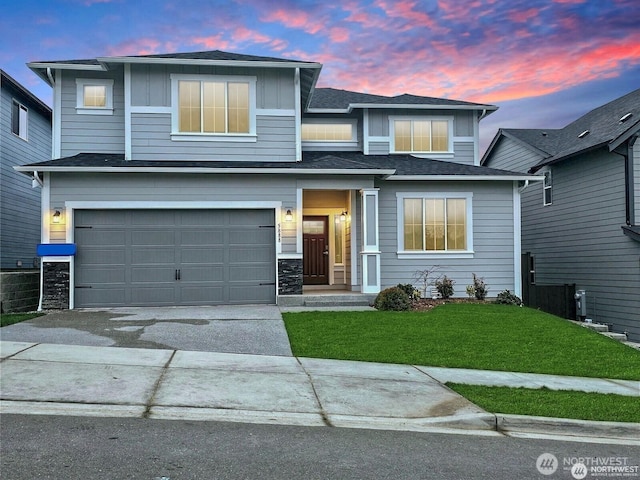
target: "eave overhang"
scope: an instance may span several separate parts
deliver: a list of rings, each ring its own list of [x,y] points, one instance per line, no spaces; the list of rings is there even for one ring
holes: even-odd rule
[[[350,113],[355,109],[394,109],[417,110],[468,110],[485,112],[485,116],[497,110],[498,106],[488,105],[453,105],[431,104],[397,104],[375,103],[350,103],[347,108],[307,108],[307,113],[331,114],[332,113]]]
[[[531,181],[543,181],[544,177],[540,175],[528,175],[522,174],[524,175],[392,175],[384,179],[386,180],[409,181]]]

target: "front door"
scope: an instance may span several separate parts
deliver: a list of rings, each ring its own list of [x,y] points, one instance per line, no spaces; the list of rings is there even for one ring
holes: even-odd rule
[[[303,284],[310,285],[317,285],[328,284],[328,265],[329,261],[328,240],[328,217],[324,216],[304,216],[303,221]]]

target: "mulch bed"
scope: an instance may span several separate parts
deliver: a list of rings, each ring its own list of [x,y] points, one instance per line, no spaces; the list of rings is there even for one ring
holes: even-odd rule
[[[463,298],[451,298],[446,300],[438,299],[420,298],[412,302],[412,311],[427,311],[432,309],[437,306],[446,304],[455,303],[491,303],[486,300],[482,300]]]

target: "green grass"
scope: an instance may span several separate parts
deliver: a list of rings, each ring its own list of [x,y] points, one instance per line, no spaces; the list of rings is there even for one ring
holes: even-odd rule
[[[293,352],[295,356],[390,363],[567,375],[640,380],[640,353],[629,347],[555,316],[532,309],[492,304],[447,304],[426,312],[384,312],[380,311],[356,312],[307,312],[283,314]]]
[[[9,313],[0,315],[0,327],[2,327],[10,325],[24,321],[41,316],[41,313],[35,313]]]
[[[599,421],[634,422],[640,422],[640,398],[620,395],[569,391],[555,391],[544,388],[537,389],[479,386],[447,383],[448,386],[485,410],[494,413],[512,414],[577,419]]]

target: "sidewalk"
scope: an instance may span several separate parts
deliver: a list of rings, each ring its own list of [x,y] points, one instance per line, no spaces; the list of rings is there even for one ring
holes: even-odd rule
[[[1,413],[129,417],[242,422],[420,431],[454,431],[488,435],[542,433],[555,434],[603,437],[628,441],[638,440],[638,425],[606,422],[586,422],[492,414],[486,412],[441,384],[448,381],[476,384],[559,388],[626,395],[640,397],[640,382],[442,368],[289,357],[150,349],[76,346],[3,341],[0,345]]]

